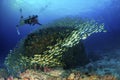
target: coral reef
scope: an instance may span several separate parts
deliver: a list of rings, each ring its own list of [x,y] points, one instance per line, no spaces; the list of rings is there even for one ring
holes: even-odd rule
[[[100,76],[95,74],[83,73],[79,71],[75,71],[75,68],[73,72],[72,69],[70,72],[64,71],[66,70],[59,70],[61,69],[57,70],[47,73],[39,72],[32,70],[27,70],[23,73],[20,74],[20,78],[23,80],[27,80],[25,79],[30,80],[37,80],[35,79],[40,80],[117,80],[117,78],[115,76],[109,75]],[[60,75],[66,73],[67,72],[67,76],[64,76],[64,77]]]
[[[8,73],[6,69],[5,68],[1,68],[0,71],[0,78],[6,78],[7,78],[9,74]],[[1,80],[2,79],[0,79],[0,80]]]
[[[120,64],[119,52],[120,50],[116,50],[114,51],[110,52],[112,51],[105,53],[104,51],[104,55],[102,59],[95,62],[92,62],[87,65],[84,67],[80,67],[73,69],[65,70],[60,68],[56,68],[53,70],[49,72],[44,72],[32,70],[27,70],[23,72],[19,75],[19,78],[14,78],[14,80],[26,80],[30,79],[31,80],[30,78],[32,77],[32,78],[34,77],[36,78],[32,80],[37,80],[37,79],[39,80],[43,79],[44,80],[120,80],[120,68],[119,70],[120,65],[119,62]],[[4,78],[0,78],[1,80],[5,80]],[[114,54],[114,55],[111,54],[115,53]],[[34,76],[38,76],[36,77]]]
[[[105,75],[101,76],[96,74],[84,73],[77,70],[78,69],[71,70],[67,71],[69,70],[57,69],[50,72],[46,72],[48,73],[37,71],[31,70],[27,70],[19,75],[19,78],[18,78],[11,76],[8,77],[7,80],[120,80],[115,77],[116,76],[110,75]],[[5,78],[0,78],[0,80],[5,80]]]
[[[8,73],[11,73],[9,74],[16,76],[20,74],[18,73],[20,73],[26,69],[27,69],[30,64],[29,65],[29,61],[28,57],[26,57],[21,54],[19,54],[11,53],[10,55],[9,53],[5,60],[5,62],[4,62],[7,67]]]
[[[120,52],[119,48],[118,50],[111,50],[113,51],[110,50],[106,52],[107,51],[103,52],[104,54],[102,58],[100,60],[93,62],[90,63],[85,66],[85,69],[88,69],[86,71],[90,73],[91,72],[95,73],[101,76],[107,75],[111,75],[116,77],[119,78],[118,80],[120,79],[120,68],[119,70],[120,66],[120,60],[119,55],[120,57],[119,50]]]
[[[12,73],[12,71],[15,72],[20,73],[28,68],[39,67],[57,67],[62,66],[62,67],[66,66],[69,67],[73,67],[80,64],[84,65],[85,64],[88,62],[87,56],[86,56],[84,48],[81,40],[83,40],[87,38],[89,36],[94,33],[102,32],[106,32],[104,29],[104,24],[100,24],[100,26],[96,21],[92,20],[83,20],[80,18],[74,18],[66,17],[68,18],[63,18],[55,21],[46,25],[44,25],[42,26],[46,28],[40,29],[39,29],[30,34],[24,39],[23,38],[22,43],[17,46],[6,58],[5,63],[10,73],[14,74],[16,73]],[[71,61],[71,62],[69,61],[70,59]]]
[[[62,61],[64,61],[66,60],[63,60],[64,54],[67,54],[68,52],[69,56],[75,57],[71,55],[73,54],[78,54],[73,52],[72,51],[71,49],[77,50],[77,48],[74,48],[75,46],[80,43],[81,44],[80,40],[84,40],[85,39],[92,34],[95,33],[104,31],[104,26],[103,24],[99,25],[94,20],[88,21],[83,21],[77,18],[78,19],[70,18],[66,18],[59,20],[52,23],[48,25],[47,26],[49,27],[41,30],[39,30],[29,35],[28,38],[25,39],[25,52],[26,50],[25,55],[30,56],[28,55],[32,56],[34,55],[34,57],[32,63],[39,63],[39,65],[44,66],[49,66],[51,67],[56,66],[60,66],[67,65],[62,62],[61,61],[62,58]],[[80,51],[79,49],[79,54],[82,55],[83,53],[83,59],[86,59],[85,56],[85,54],[82,48]],[[70,59],[71,58],[66,56],[69,61]],[[73,65],[72,61],[70,66]],[[88,61],[86,60],[85,64]],[[85,60],[81,60],[84,61],[85,61]],[[71,54],[69,53],[71,52]]]

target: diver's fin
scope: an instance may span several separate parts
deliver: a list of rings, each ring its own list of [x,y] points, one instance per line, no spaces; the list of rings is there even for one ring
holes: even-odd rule
[[[17,27],[17,32],[19,36],[20,34],[20,33]]]
[[[22,8],[20,8],[21,19],[23,19],[22,10]]]
[[[17,25],[16,27],[18,35],[20,35],[20,33]]]
[[[22,9],[20,7],[20,13],[22,13]]]

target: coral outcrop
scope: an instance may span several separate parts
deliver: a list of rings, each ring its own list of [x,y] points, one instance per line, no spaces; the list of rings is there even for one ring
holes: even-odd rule
[[[68,18],[63,18],[59,20],[53,21],[53,23],[51,23],[41,26],[46,28],[39,29],[31,33],[23,40],[22,39],[22,43],[20,44],[13,50],[11,54],[10,53],[6,59],[5,63],[8,69],[9,70],[13,70],[17,69],[17,72],[21,72],[23,70],[27,68],[40,67],[38,68],[45,67],[60,67],[58,66],[67,67],[74,67],[81,64],[82,65],[86,64],[88,61],[87,57],[85,53],[84,46],[81,40],[83,40],[90,36],[91,34],[101,32],[105,32],[104,28],[104,24],[98,24],[96,21],[92,20],[84,20],[80,18],[74,18],[66,17]],[[15,59],[19,61],[14,61],[13,57],[9,57],[10,54],[15,55],[16,53],[16,57],[14,58],[18,58],[20,59]],[[20,66],[24,66],[22,68],[22,70]],[[14,66],[13,68],[11,67]],[[22,56],[19,56],[20,55]]]

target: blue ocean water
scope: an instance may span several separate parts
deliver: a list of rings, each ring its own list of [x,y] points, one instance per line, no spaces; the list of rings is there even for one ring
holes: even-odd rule
[[[21,16],[20,9],[22,9],[22,14],[24,17],[28,17],[30,15],[37,15],[39,16],[38,19],[43,25],[56,19],[58,19],[62,17],[71,16],[77,16],[85,18],[95,19],[96,21],[104,23],[106,28],[108,32],[106,33],[102,33],[94,34],[84,41],[84,42],[86,49],[88,52],[97,51],[111,50],[113,49],[120,48],[120,1],[118,0],[76,0],[59,0],[61,1],[55,0],[1,0],[0,5],[0,47],[0,63],[1,65],[4,61],[5,56],[8,54],[9,50],[13,49],[20,40],[26,36],[31,32],[36,29],[40,27],[41,26],[36,25],[34,26],[25,25],[20,27],[19,29],[21,34],[19,36],[17,33],[16,29],[16,25],[19,23],[20,17]]]

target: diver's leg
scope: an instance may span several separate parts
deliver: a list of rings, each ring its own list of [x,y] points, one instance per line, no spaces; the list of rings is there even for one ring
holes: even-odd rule
[[[19,36],[20,35],[19,28],[18,30],[19,25],[16,25],[16,29]]]

